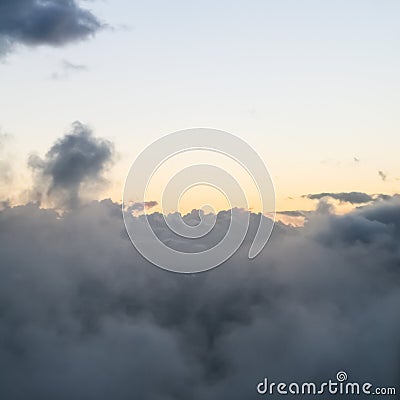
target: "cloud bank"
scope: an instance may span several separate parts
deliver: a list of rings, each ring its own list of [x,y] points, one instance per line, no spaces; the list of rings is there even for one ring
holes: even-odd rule
[[[29,46],[45,45],[56,46],[61,46],[73,42],[85,39],[93,35],[101,29],[103,25],[93,13],[86,9],[82,8],[78,2],[74,0],[48,0],[44,1],[34,0],[0,0],[0,54],[8,51],[18,44]]]
[[[324,380],[334,376],[339,369],[346,370],[353,379],[370,380],[376,384],[398,385],[400,374],[399,308],[400,304],[400,203],[397,198],[372,205],[343,216],[314,214],[302,229],[278,224],[269,243],[261,256],[252,261],[247,259],[247,240],[242,250],[222,266],[208,273],[185,276],[164,272],[149,264],[136,252],[127,237],[121,217],[120,205],[106,200],[74,208],[60,217],[54,210],[44,210],[33,204],[5,209],[0,212],[0,367],[2,371],[0,398],[15,400],[33,398],[68,400],[72,398],[107,399],[256,399],[255,385],[265,376],[278,380]],[[164,235],[165,242],[175,240],[165,229],[158,214],[152,214],[152,221]],[[223,230],[223,214],[215,230]]]
[[[36,190],[41,201],[45,195],[66,208],[62,215],[53,209],[42,209],[39,202],[14,207],[4,201],[0,207],[0,399],[6,399],[165,400],[258,399],[256,385],[266,377],[274,381],[325,381],[334,378],[338,370],[345,370],[352,381],[369,381],[380,387],[400,385],[400,245],[400,200],[398,196],[383,199],[341,216],[331,214],[329,204],[322,198],[315,213],[308,212],[304,227],[290,227],[277,222],[269,243],[258,258],[249,261],[247,253],[260,217],[252,213],[249,233],[239,251],[220,267],[207,273],[187,275],[169,273],[150,265],[134,248],[127,237],[119,205],[110,200],[82,202],[83,189],[104,179],[103,172],[113,157],[112,143],[94,137],[85,125],[75,123],[70,133],[56,142],[45,157],[30,160],[36,174]],[[197,251],[216,244],[229,226],[230,211],[219,212],[214,229],[198,243],[177,237],[166,226],[160,213],[149,215],[151,225],[163,242],[180,251]],[[194,211],[184,217],[188,224],[198,224],[200,211]],[[128,209],[132,223],[142,223],[144,216],[136,216]],[[142,210],[147,206],[141,203],[134,208]],[[242,215],[245,221],[246,211],[234,210]]]

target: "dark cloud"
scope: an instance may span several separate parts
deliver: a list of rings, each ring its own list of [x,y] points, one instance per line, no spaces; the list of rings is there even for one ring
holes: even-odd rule
[[[291,210],[287,211],[280,211],[276,213],[279,214],[291,217],[303,217],[307,214],[305,212],[301,211],[294,210]]]
[[[35,173],[36,180],[35,181],[34,196],[37,201],[49,200],[56,205],[69,208],[74,207],[81,201],[81,191],[83,187],[87,189],[89,186],[93,191],[98,186],[105,182],[103,174],[107,168],[112,162],[114,151],[112,143],[108,141],[96,138],[92,134],[91,130],[86,126],[79,122],[75,122],[70,133],[66,135],[55,143],[43,159],[37,156],[31,156],[29,160],[29,165]]]
[[[382,181],[386,181],[387,178],[387,174],[382,171],[378,171],[378,174],[382,180]]]
[[[104,26],[95,15],[90,11],[81,7],[77,1],[73,0],[0,0],[0,43],[0,52],[11,48],[16,44],[21,44],[29,46],[45,45],[56,46],[60,46],[72,42],[85,39],[93,35]]]
[[[387,199],[391,197],[383,194],[378,194],[370,195],[366,193],[360,192],[347,192],[335,193],[323,192],[325,193],[310,194],[303,196],[309,199],[314,200],[318,200],[326,198],[330,198],[341,202],[345,202],[353,204],[364,204],[378,200]]]
[[[334,379],[338,370],[345,370],[352,381],[370,381],[379,387],[400,385],[400,317],[400,195],[382,199],[344,215],[334,215],[325,195],[320,199],[315,212],[308,212],[304,227],[291,227],[277,222],[267,247],[256,259],[248,260],[248,250],[261,216],[250,213],[250,229],[243,245],[237,253],[217,269],[197,275],[182,275],[165,272],[148,263],[130,243],[121,215],[121,205],[108,200],[85,203],[80,201],[83,190],[103,180],[102,174],[112,158],[113,148],[109,142],[94,138],[88,128],[75,122],[72,132],[56,142],[44,158],[32,157],[30,163],[37,175],[37,192],[68,208],[60,215],[58,210],[42,208],[36,203],[13,207],[7,202],[0,202],[0,399],[171,400],[259,399],[255,385],[265,377],[273,381],[319,382]],[[162,214],[154,213],[147,217],[160,240],[177,250],[192,251],[213,247],[227,231],[232,212],[246,222],[247,211],[235,209],[218,213],[215,228],[197,242],[179,237],[168,229]],[[190,225],[197,225],[202,211],[194,210],[183,218]],[[128,223],[143,223],[145,216],[136,216],[128,209],[125,217]],[[178,215],[171,214],[167,216],[172,226]],[[135,208],[146,208],[146,203],[136,203]],[[206,223],[212,215],[203,213]]]
[[[400,321],[398,312],[400,304],[400,199],[395,197],[387,201],[378,202],[343,216],[320,213],[310,215],[304,228],[291,228],[278,223],[267,248],[254,261],[247,258],[249,238],[238,253],[218,269],[198,275],[181,275],[164,272],[146,262],[135,250],[127,238],[121,216],[120,205],[109,201],[93,202],[59,215],[54,210],[44,210],[33,204],[17,207],[6,207],[0,214],[0,381],[0,398],[18,400],[32,399],[151,400],[258,399],[256,384],[266,376],[275,381],[318,381],[333,378],[338,370],[346,370],[351,380],[370,381],[377,385],[400,385]],[[166,240],[175,240],[165,228],[158,213],[149,216]],[[222,213],[216,229],[224,228],[226,214]],[[251,229],[256,226],[257,216],[253,215]]]
[[[145,210],[146,209],[147,210],[153,208],[158,205],[158,202],[156,201],[147,201],[145,202],[136,202],[129,206],[128,208],[128,212],[141,212]]]

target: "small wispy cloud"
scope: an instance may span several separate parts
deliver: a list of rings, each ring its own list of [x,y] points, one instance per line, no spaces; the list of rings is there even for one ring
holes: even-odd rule
[[[71,73],[85,72],[88,71],[88,67],[86,65],[73,63],[65,59],[61,61],[60,70],[56,72],[54,72],[51,76],[52,79],[57,80],[61,79],[65,79],[69,77]]]
[[[286,210],[282,211],[278,211],[277,214],[284,215],[290,217],[296,217],[294,218],[301,217],[305,217],[306,213],[306,212],[298,210]]]
[[[382,181],[386,181],[387,179],[387,174],[380,170],[379,172],[378,170],[378,174],[382,180]]]
[[[382,194],[369,194],[361,192],[343,192],[337,193],[324,192],[320,193],[303,195],[302,197],[312,200],[317,200],[328,199],[328,198],[339,201],[341,203],[360,204],[364,204],[380,200],[387,200],[389,196]]]
[[[157,201],[148,201],[144,202],[136,202],[129,206],[128,208],[128,212],[132,212],[135,213],[150,209],[155,207],[159,204],[158,203]]]

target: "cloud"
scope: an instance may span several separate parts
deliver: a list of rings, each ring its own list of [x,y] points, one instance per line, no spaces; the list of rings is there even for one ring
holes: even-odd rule
[[[7,190],[9,186],[13,179],[13,172],[12,165],[10,161],[10,157],[5,151],[5,143],[9,140],[10,136],[0,131],[0,200],[4,200],[4,196],[7,199],[9,195],[9,190]]]
[[[72,63],[67,60],[63,60],[62,63],[63,68],[67,70],[82,71],[86,71],[88,68],[84,65],[80,64],[76,64]]]
[[[382,171],[378,171],[378,174],[382,180],[382,181],[386,181],[387,178],[387,174]]]
[[[38,156],[32,155],[29,160],[29,165],[35,173],[34,199],[41,202],[49,200],[55,205],[69,208],[77,206],[81,200],[82,188],[89,188],[93,190],[105,183],[103,174],[113,161],[114,149],[112,142],[101,139],[95,138],[89,128],[80,122],[75,122],[72,126],[72,130],[54,144],[43,159]]]
[[[326,198],[329,198],[340,201],[342,203],[344,202],[352,204],[364,204],[378,200],[387,199],[391,197],[383,194],[378,194],[370,195],[366,193],[360,192],[347,192],[335,193],[323,192],[325,193],[310,194],[302,196],[312,200],[318,200]]]
[[[73,0],[47,0],[43,1],[35,0],[0,0],[0,54],[12,49],[17,44],[29,46],[47,45],[52,46],[61,46],[71,42],[82,40],[92,36],[104,27],[103,23],[90,11],[81,7],[77,1]]]
[[[296,210],[291,210],[287,211],[278,211],[277,214],[279,214],[291,217],[303,217],[305,216],[305,212],[304,211]]]
[[[147,201],[145,202],[136,202],[129,206],[128,208],[128,212],[141,212],[145,210],[146,209],[147,210],[153,208],[158,205],[158,202],[156,201]]]
[[[107,200],[79,206],[59,216],[54,210],[44,210],[33,204],[6,208],[0,212],[0,368],[2,372],[0,398],[19,400],[30,398],[121,400],[136,398],[153,400],[182,399],[257,399],[256,384],[266,376],[275,381],[327,380],[335,377],[337,370],[346,370],[351,380],[370,381],[377,385],[399,385],[400,323],[398,312],[400,301],[400,199],[378,202],[343,216],[317,213],[311,215],[303,228],[291,228],[278,223],[267,248],[254,261],[247,258],[249,238],[239,252],[222,266],[210,272],[197,275],[180,275],[164,272],[146,262],[135,250],[127,238],[121,216],[120,205]],[[150,216],[165,241],[177,242],[156,213]],[[226,214],[222,213],[215,230],[223,233]],[[257,216],[252,214],[252,230],[255,226]]]
[[[266,377],[274,381],[325,381],[334,378],[338,370],[345,370],[352,381],[370,381],[379,387],[399,386],[400,366],[399,316],[400,292],[400,196],[386,197],[344,215],[334,215],[325,195],[320,199],[316,212],[307,212],[304,227],[291,227],[277,222],[267,247],[256,259],[248,260],[248,250],[261,215],[250,214],[250,229],[243,245],[237,253],[217,269],[197,275],[182,275],[165,272],[148,263],[130,243],[121,214],[121,205],[110,200],[83,202],[82,197],[88,188],[104,180],[103,173],[113,158],[112,143],[94,137],[85,125],[75,122],[71,132],[56,142],[44,158],[32,157],[30,163],[36,174],[36,188],[40,200],[47,196],[56,203],[70,206],[60,215],[57,209],[42,208],[36,203],[12,207],[8,202],[0,202],[0,394],[0,399],[115,400],[145,399],[151,400],[258,399],[256,384]],[[217,213],[215,227],[200,240],[183,239],[169,230],[162,215],[154,212],[147,217],[160,240],[176,250],[191,252],[213,247],[229,228],[230,214],[234,213],[245,222],[249,212],[236,209]],[[195,210],[183,217],[190,226],[198,224],[201,211]],[[143,223],[145,216],[137,216],[127,209],[129,223]],[[133,204],[134,210],[154,206],[155,202]],[[167,217],[172,225],[179,215],[170,213]],[[205,221],[212,220],[211,215],[202,213]]]
[[[60,79],[64,79],[68,77],[71,72],[84,72],[88,70],[88,67],[82,64],[74,64],[67,60],[63,60],[61,63],[61,71],[57,72],[54,72],[51,76],[51,78],[56,80]]]

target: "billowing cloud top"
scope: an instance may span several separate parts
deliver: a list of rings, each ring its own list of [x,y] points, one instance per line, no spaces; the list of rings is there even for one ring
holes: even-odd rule
[[[259,399],[255,386],[265,377],[278,382],[319,382],[334,379],[338,370],[345,370],[353,382],[369,381],[380,387],[399,385],[400,233],[400,197],[385,198],[345,215],[332,215],[323,200],[315,213],[307,213],[304,227],[290,227],[277,222],[269,244],[257,258],[248,260],[248,249],[261,215],[251,214],[249,232],[243,245],[235,255],[214,271],[193,275],[168,273],[148,263],[131,245],[124,227],[120,205],[109,200],[81,203],[80,197],[82,186],[101,180],[103,170],[112,157],[113,149],[109,142],[95,138],[84,124],[75,123],[72,131],[54,144],[44,159],[34,158],[30,161],[37,174],[37,188],[70,206],[62,215],[52,209],[41,209],[37,203],[14,207],[4,201],[0,207],[0,399],[114,400],[180,400]],[[150,223],[163,242],[179,251],[197,251],[214,244],[227,229],[230,211],[219,212],[213,231],[196,245],[173,234],[159,212],[149,215]],[[189,224],[197,224],[200,215],[198,210],[184,217]],[[128,209],[132,223],[142,223],[144,216],[136,216]],[[138,203],[133,209],[141,210],[157,204]],[[245,221],[247,211],[231,210],[239,213]]]
[[[378,385],[399,385],[400,271],[400,201],[396,198],[377,203],[343,216],[317,214],[310,217],[304,228],[292,228],[278,224],[269,243],[261,256],[249,261],[246,246],[222,266],[213,271],[192,276],[167,273],[149,264],[134,250],[125,233],[119,205],[106,200],[73,209],[61,217],[53,211],[40,209],[35,205],[7,208],[0,212],[0,368],[2,372],[0,398],[18,400],[36,398],[64,400],[83,398],[88,400],[167,399],[257,399],[256,384],[266,376],[279,381],[318,381],[333,378],[339,369],[346,370],[352,380],[370,381]],[[160,231],[164,228],[157,213],[150,218]],[[169,233],[165,229],[164,237],[167,242]]]
[[[19,43],[30,46],[43,45],[60,46],[75,41],[84,39],[95,34],[103,25],[94,14],[88,10],[83,8],[74,0],[48,0],[44,1],[36,0],[0,0],[0,52],[4,52],[14,45]]]

